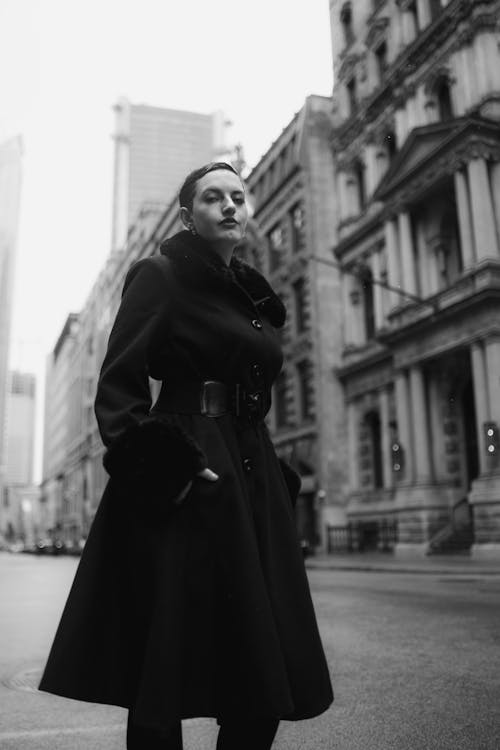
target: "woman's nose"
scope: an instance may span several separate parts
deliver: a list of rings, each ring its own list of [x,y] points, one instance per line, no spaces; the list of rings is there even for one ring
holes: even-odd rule
[[[224,200],[222,208],[223,213],[234,213],[236,209],[236,207],[231,197],[227,196]]]

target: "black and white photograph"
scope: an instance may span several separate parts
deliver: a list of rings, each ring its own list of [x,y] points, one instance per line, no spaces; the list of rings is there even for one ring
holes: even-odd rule
[[[500,0],[183,0],[87,0],[4,0],[0,5],[0,704],[0,750],[500,750]]]

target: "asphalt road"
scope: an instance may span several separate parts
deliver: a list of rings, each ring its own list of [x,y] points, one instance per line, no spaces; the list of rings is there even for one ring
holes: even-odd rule
[[[309,574],[321,630],[332,673],[336,699],[331,709],[312,721],[282,723],[272,750],[500,750],[500,576],[458,575],[431,575],[315,570]],[[77,564],[72,558],[37,558],[0,552],[0,750],[124,750],[125,711],[114,707],[98,706],[61,699],[34,690]],[[184,722],[185,750],[209,750],[215,746],[216,725],[207,719]]]

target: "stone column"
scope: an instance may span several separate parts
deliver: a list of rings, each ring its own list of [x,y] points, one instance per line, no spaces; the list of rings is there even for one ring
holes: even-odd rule
[[[487,258],[499,258],[499,253],[494,212],[487,165],[484,158],[474,158],[468,164],[468,171],[472,209],[472,215],[476,254],[477,262]]]
[[[387,260],[387,267],[388,283],[392,286],[399,287],[401,283],[400,278],[400,266],[398,249],[397,228],[396,219],[388,218],[385,223],[385,241]],[[385,292],[388,303],[387,308],[390,310],[400,304],[402,298],[396,293],[388,290]]]
[[[403,211],[398,215],[399,229],[399,239],[401,262],[401,285],[403,290],[416,295],[416,280],[412,233],[410,215],[407,211]]]
[[[500,162],[496,162],[491,165],[491,185],[493,197],[497,231],[499,238],[500,236]]]
[[[430,24],[431,20],[431,15],[429,3],[429,0],[417,0],[417,13],[419,29],[421,30]]]
[[[390,422],[389,392],[386,387],[380,391],[379,397],[381,426],[381,434],[383,461],[383,484],[384,488],[390,488],[394,486],[394,478],[392,468],[392,446]]]
[[[347,402],[348,445],[349,484],[350,491],[356,491],[359,487],[358,447],[358,408],[354,401]]]
[[[465,172],[460,169],[454,173],[455,189],[459,226],[461,250],[464,270],[470,267],[474,264],[475,253],[469,192],[467,177]]]
[[[430,436],[428,418],[427,398],[426,397],[424,375],[421,366],[413,366],[410,370],[409,378],[412,422],[413,441],[415,466],[415,478],[418,483],[429,483],[432,477],[432,467],[430,453]]]
[[[374,283],[373,286],[374,302],[375,324],[375,329],[377,330],[384,326],[385,320],[383,302],[383,288],[378,284]],[[381,274],[380,251],[376,248],[371,257],[371,268],[374,280],[380,280]]]
[[[480,472],[482,474],[486,472],[488,468],[484,448],[483,425],[489,418],[488,391],[488,385],[485,354],[482,342],[477,342],[471,345],[471,358],[476,419],[476,425],[478,440],[478,445]]]
[[[413,42],[417,35],[417,29],[414,16],[412,12],[406,9],[402,11],[402,35],[404,44],[408,45]]]
[[[412,436],[410,421],[410,410],[408,386],[408,379],[405,371],[401,371],[396,374],[395,383],[396,409],[397,417],[397,430],[398,438],[404,452],[404,468],[403,481],[407,484],[411,484],[413,480],[414,470]]]
[[[339,216],[341,221],[345,220],[348,216],[348,206],[347,195],[346,176],[345,171],[341,170],[337,170],[337,188],[339,207]]]

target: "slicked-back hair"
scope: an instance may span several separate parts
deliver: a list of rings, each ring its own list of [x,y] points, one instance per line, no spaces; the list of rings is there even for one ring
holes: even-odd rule
[[[193,207],[193,201],[196,189],[197,182],[205,175],[213,171],[220,170],[224,170],[231,171],[241,179],[239,174],[235,168],[230,164],[226,162],[212,162],[194,170],[187,176],[179,192],[179,201],[180,207],[185,207],[191,211]]]

